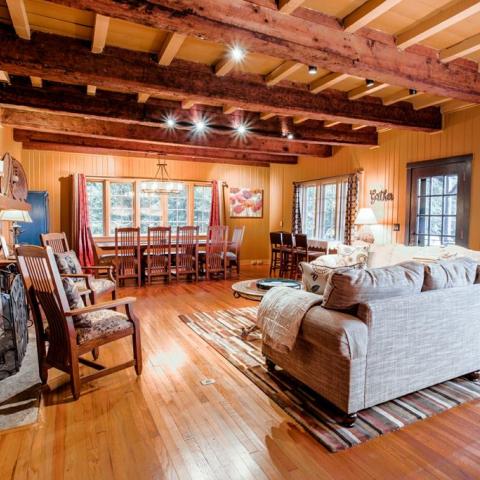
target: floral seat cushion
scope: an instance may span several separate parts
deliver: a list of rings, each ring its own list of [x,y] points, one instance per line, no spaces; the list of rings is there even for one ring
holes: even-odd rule
[[[104,293],[109,292],[115,289],[115,285],[113,281],[103,278],[96,278],[90,280],[90,284],[95,294],[99,295]],[[85,280],[82,279],[80,282],[76,282],[81,291],[87,289]]]
[[[112,310],[103,309],[86,314],[86,316],[91,326],[86,328],[77,328],[77,343],[80,345],[97,338],[115,333],[126,331],[132,328],[133,324],[125,314]]]

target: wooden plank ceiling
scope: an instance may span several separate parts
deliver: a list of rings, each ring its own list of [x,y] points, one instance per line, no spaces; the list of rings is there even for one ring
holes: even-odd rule
[[[125,151],[147,154],[262,165],[295,162],[298,155],[331,156],[333,146],[354,145],[376,147],[378,133],[395,127],[430,132],[441,130],[443,115],[480,104],[480,35],[480,0],[235,0],[204,0],[195,2],[184,0],[158,0],[127,2],[108,0],[0,0],[0,99],[2,124],[15,126],[15,137],[31,148],[68,149],[78,151]]]

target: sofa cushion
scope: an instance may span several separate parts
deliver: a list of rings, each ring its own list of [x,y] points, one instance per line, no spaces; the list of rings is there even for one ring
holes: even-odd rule
[[[300,334],[303,339],[308,342],[319,347],[325,348],[350,360],[365,357],[367,352],[368,333],[368,329],[365,323],[352,315],[345,313],[326,309],[320,306],[315,306],[308,311],[303,321]]]
[[[340,244],[337,248],[337,253],[340,258],[340,262],[339,265],[347,266],[361,264],[366,264],[368,259],[370,245],[348,245]]]
[[[422,291],[426,291],[449,288],[459,287],[471,285],[475,282],[477,273],[477,262],[470,258],[464,257],[451,260],[445,260],[425,265],[425,276]]]
[[[323,295],[329,276],[338,268],[346,268],[344,267],[334,267],[318,264],[313,262],[309,263],[305,262],[300,262],[299,267],[302,272],[302,280],[306,291],[320,295]],[[350,268],[363,268],[365,264],[359,264],[357,265],[351,265]]]
[[[330,309],[355,312],[359,304],[366,303],[375,300],[401,296],[406,296],[421,293],[424,279],[424,265],[416,262],[406,262],[395,266],[372,269],[354,269],[350,268],[338,269],[330,275],[324,293],[323,306]]]

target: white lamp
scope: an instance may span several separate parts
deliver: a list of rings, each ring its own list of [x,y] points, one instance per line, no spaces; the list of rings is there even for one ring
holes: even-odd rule
[[[15,246],[18,242],[18,237],[22,231],[20,226],[17,222],[32,223],[32,220],[28,212],[24,210],[4,210],[0,212],[0,221],[9,221],[14,222],[12,225],[12,229],[14,240]]]
[[[357,233],[358,240],[368,243],[374,243],[375,239],[372,231],[369,225],[374,225],[378,223],[375,215],[372,208],[360,208],[355,221],[355,225],[360,227]]]

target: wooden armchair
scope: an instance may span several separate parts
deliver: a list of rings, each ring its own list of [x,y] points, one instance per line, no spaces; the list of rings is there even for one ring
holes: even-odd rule
[[[69,252],[73,252],[69,247],[68,241],[65,233],[56,233],[40,234],[42,246],[51,248],[62,276],[67,276],[75,280],[79,284],[77,285],[82,292],[87,291],[89,295],[92,304],[97,303],[99,296],[105,295],[110,293],[113,301],[116,297],[116,281],[113,275],[113,266],[109,265],[81,266],[76,258],[68,259]]]
[[[181,274],[182,275],[195,275],[195,281],[198,281],[199,267],[199,257],[198,253],[199,233],[199,226],[184,226],[182,227],[177,227],[177,237],[175,267],[173,273],[178,281]]]
[[[169,282],[171,278],[171,227],[148,227],[147,248],[145,253],[146,261],[146,266],[145,271],[146,281],[150,284],[152,283],[152,279],[156,277],[165,277]]]
[[[232,235],[232,239],[228,246],[226,255],[227,261],[227,266],[231,274],[234,266],[238,277],[240,274],[240,258],[241,248],[243,241],[245,229],[245,225],[241,227],[235,227]]]
[[[205,259],[205,268],[207,280],[209,280],[212,274],[217,273],[223,273],[224,280],[226,279],[227,271],[227,259],[228,226],[212,226],[208,228]]]
[[[44,248],[33,246],[21,246],[16,248],[18,263],[34,318],[37,336],[40,376],[43,383],[48,381],[48,369],[54,367],[69,374],[72,392],[75,399],[79,398],[82,384],[134,365],[137,375],[141,375],[142,361],[139,322],[132,311],[132,305],[136,299],[132,297],[86,306],[78,305],[78,300],[75,300],[76,309],[70,306],[72,291],[68,300],[62,279],[59,273],[51,247]],[[132,336],[133,350],[133,359],[118,365],[108,368],[81,356],[95,350],[100,346],[127,336]],[[80,363],[98,371],[86,376],[80,377]],[[122,305],[125,306],[125,314],[112,310]],[[48,326],[44,328],[42,312]],[[48,340],[48,349],[45,348]]]

